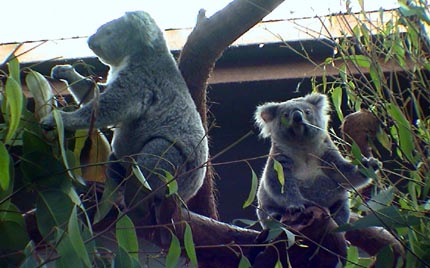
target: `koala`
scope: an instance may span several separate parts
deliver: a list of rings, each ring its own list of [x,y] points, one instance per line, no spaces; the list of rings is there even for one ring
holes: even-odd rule
[[[371,181],[360,172],[358,167],[345,159],[341,154],[331,139],[327,130],[328,126],[330,108],[326,95],[314,93],[305,96],[278,103],[272,102],[258,106],[255,115],[255,121],[261,132],[261,136],[265,138],[271,137],[271,150],[258,186],[257,197],[258,203],[257,214],[263,228],[267,228],[267,221],[271,219],[280,220],[283,215],[301,212],[307,207],[315,205],[329,209],[332,216],[339,226],[348,222],[350,213],[348,197],[348,190],[362,188]],[[363,158],[362,164],[375,169],[379,167],[379,161],[373,158]],[[274,166],[276,160],[281,164],[285,179],[283,187],[278,178],[278,174]]]
[[[206,134],[200,117],[183,78],[172,55],[168,49],[162,32],[147,12],[135,11],[102,25],[88,40],[88,45],[103,63],[107,64],[110,68],[106,83],[101,86],[105,89],[98,97],[91,99],[93,92],[86,93],[94,84],[66,66],[59,67],[53,70],[53,76],[69,81],[74,97],[85,104],[77,110],[72,112],[60,111],[64,126],[68,130],[89,128],[92,120],[96,129],[113,125],[112,153],[111,158],[121,169],[131,173],[131,167],[136,162],[151,187],[155,199],[161,200],[165,197],[167,172],[173,175],[178,185],[177,195],[185,202],[195,195],[203,183],[206,170],[205,165],[208,159],[208,146]],[[142,186],[138,179],[133,176],[127,180],[126,188],[134,190],[134,198],[138,195]],[[48,129],[56,126],[52,114],[40,120],[43,128]]]
[[[94,81],[81,75],[75,70],[73,66],[69,65],[57,65],[52,68],[51,73],[51,77],[58,80],[63,80],[68,84],[68,88],[77,104],[85,104],[92,100],[94,96],[96,88],[94,87],[99,87],[99,90],[102,90],[106,87],[103,84],[94,82]]]

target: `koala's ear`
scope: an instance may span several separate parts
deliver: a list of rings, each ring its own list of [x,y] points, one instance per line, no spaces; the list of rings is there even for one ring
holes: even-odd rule
[[[263,137],[269,137],[271,132],[271,124],[270,124],[276,116],[277,114],[279,104],[277,103],[267,103],[257,107],[254,117],[256,125],[260,128],[261,132],[260,135]]]
[[[309,103],[315,106],[318,111],[322,112],[322,114],[326,114],[330,111],[330,107],[328,99],[326,95],[319,93],[313,93],[304,97],[304,100]]]

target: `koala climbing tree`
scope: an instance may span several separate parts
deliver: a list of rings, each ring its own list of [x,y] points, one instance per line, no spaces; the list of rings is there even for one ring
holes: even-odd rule
[[[203,123],[206,124],[206,92],[207,80],[213,68],[215,62],[222,53],[224,49],[279,5],[284,0],[258,0],[251,2],[244,0],[236,0],[219,12],[208,18],[204,17],[204,12],[200,13],[198,24],[190,35],[179,59],[179,67],[200,113]],[[234,240],[234,246],[241,247],[240,253],[250,259],[254,267],[263,267],[274,266],[279,257],[276,252],[286,253],[286,243],[277,244],[278,249],[271,246],[267,247],[264,234],[257,231],[245,229],[211,220],[181,208],[172,215],[173,228],[179,238],[184,237],[182,220],[186,219],[191,227],[195,244],[203,246],[197,250],[199,266],[204,267],[238,267],[240,254],[228,247],[218,245],[230,245]],[[343,246],[344,240],[342,234],[321,232],[319,227],[325,226],[333,221],[324,217],[325,213],[313,213],[312,219],[305,224],[299,226],[296,224],[293,228],[312,240],[320,241],[321,237],[328,238],[327,247],[339,244]],[[305,248],[298,246],[288,247],[288,257],[292,263],[305,263],[306,257],[303,252],[316,253],[315,249]],[[106,63],[120,68],[114,68],[115,72],[111,71],[107,85],[113,85],[124,86],[118,83],[118,77],[126,78],[123,62],[108,63],[108,59],[104,59]],[[203,201],[208,197],[207,193],[212,194],[211,185],[208,191],[201,196]],[[334,253],[344,257],[343,253],[331,247]],[[138,232],[139,238],[146,238],[143,232]],[[323,255],[324,250],[318,250],[318,256]],[[312,258],[323,263],[324,258]],[[160,99],[152,98],[153,104]],[[241,246],[245,245],[258,244],[251,247]],[[122,124],[110,123],[118,127]],[[145,231],[150,231],[152,227],[148,227]],[[280,236],[280,242],[286,239]],[[106,227],[113,227],[108,223]],[[285,257],[280,260],[286,261]],[[96,53],[97,48],[93,47]],[[259,247],[258,243],[263,243]]]
[[[166,184],[169,179],[168,173],[177,181],[179,197],[185,202],[195,195],[203,183],[208,155],[208,148],[206,134],[192,98],[176,64],[166,45],[163,34],[148,13],[140,11],[126,13],[123,17],[107,23],[99,28],[95,34],[89,38],[88,45],[103,62],[110,66],[110,70],[104,92],[99,97],[93,99],[74,112],[60,112],[65,129],[75,130],[82,128],[89,128],[93,120],[95,129],[114,125],[111,159],[121,160],[123,170],[130,171],[134,162],[138,165],[148,181],[156,200],[162,200],[166,194]],[[130,190],[126,196],[126,202],[135,202],[142,186],[137,178],[128,179],[126,188]],[[77,90],[79,85],[75,85],[74,95],[77,99],[86,100],[84,87],[89,85],[87,80],[82,80],[82,90]],[[53,114],[41,119],[41,125],[48,130],[55,126]],[[70,78],[80,78],[75,72]],[[62,69],[54,70],[55,75]]]
[[[350,215],[348,196],[348,190],[357,190],[366,185],[370,180],[360,172],[357,166],[344,159],[332,141],[328,132],[329,110],[329,105],[326,95],[314,93],[303,97],[294,99],[279,103],[267,103],[258,107],[255,116],[256,122],[260,128],[262,137],[270,137],[272,142],[270,153],[260,183],[257,195],[258,199],[258,206],[257,213],[263,227],[267,227],[266,221],[279,220],[286,214],[291,214],[304,211],[307,206],[319,206],[329,209],[332,216],[339,226],[347,223]],[[363,158],[362,164],[367,167],[378,168],[380,162],[373,158]],[[279,176],[283,176],[284,180],[280,181]]]

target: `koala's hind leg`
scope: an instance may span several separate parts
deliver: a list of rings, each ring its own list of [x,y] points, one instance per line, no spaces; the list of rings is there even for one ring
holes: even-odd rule
[[[179,176],[185,167],[184,163],[186,159],[177,147],[168,140],[161,138],[156,138],[147,142],[139,154],[135,156],[135,160],[150,186],[152,190],[151,195],[157,202],[164,199],[166,195],[167,186],[167,180],[176,179],[178,186],[178,195],[186,201],[190,198],[190,189],[198,186],[196,182],[187,180],[193,176],[190,174]],[[144,187],[141,182],[134,177],[133,177],[126,182],[127,191],[126,198],[127,203],[132,203],[139,202],[139,199],[144,198],[140,193]]]

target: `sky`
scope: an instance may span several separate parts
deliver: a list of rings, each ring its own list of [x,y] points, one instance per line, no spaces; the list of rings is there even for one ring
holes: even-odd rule
[[[206,9],[209,16],[227,5],[232,0],[105,0],[75,0],[71,1],[51,0],[17,0],[8,2],[8,4],[2,3],[0,14],[0,44],[5,43],[15,42],[88,36],[95,32],[98,27],[106,22],[121,16],[127,11],[142,10],[149,12],[162,29],[177,28],[186,28],[194,26],[198,11],[202,8]],[[311,17],[317,15],[325,15],[345,11],[345,0],[287,0],[265,19],[284,19],[306,17]],[[377,10],[381,7],[388,8],[396,7],[398,0],[364,0],[365,10]],[[356,11],[360,10],[357,0],[349,0]]]

